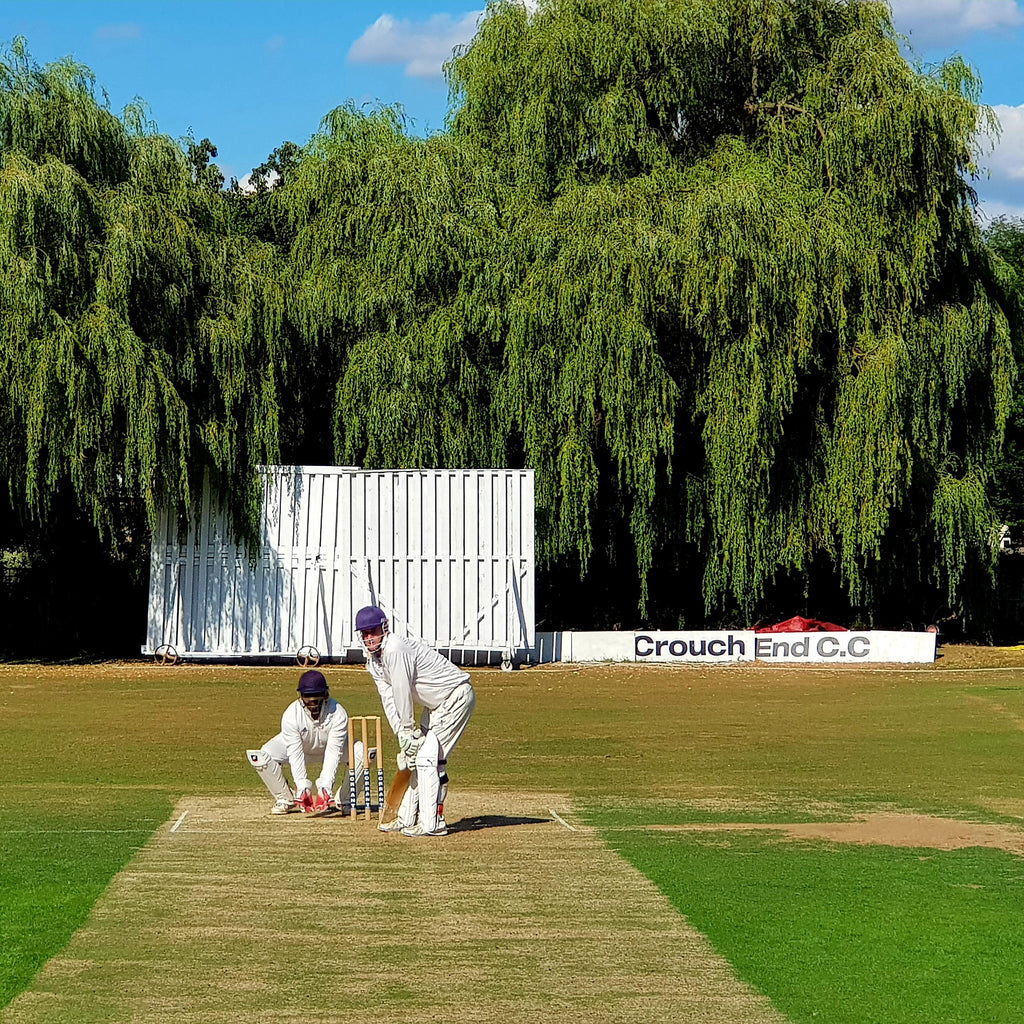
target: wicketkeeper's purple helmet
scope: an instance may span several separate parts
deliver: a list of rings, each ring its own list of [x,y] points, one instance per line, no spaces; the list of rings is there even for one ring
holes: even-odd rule
[[[325,696],[329,693],[327,682],[323,674],[317,670],[307,670],[300,678],[297,689],[300,695],[312,697],[317,696]]]
[[[386,625],[387,621],[386,615],[382,609],[376,606],[371,606],[362,607],[356,614],[355,621],[355,628],[356,632],[361,633],[367,630],[382,628]]]

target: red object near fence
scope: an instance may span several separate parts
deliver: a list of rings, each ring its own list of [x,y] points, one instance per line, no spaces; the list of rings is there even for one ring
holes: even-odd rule
[[[784,633],[825,632],[841,632],[850,631],[845,627],[815,619],[810,619],[799,616],[795,616],[782,622],[773,625],[756,627],[754,633]]]

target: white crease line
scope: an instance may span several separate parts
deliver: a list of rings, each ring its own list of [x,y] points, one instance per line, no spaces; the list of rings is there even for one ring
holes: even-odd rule
[[[180,827],[183,823],[189,812],[185,810],[173,826],[171,827],[170,832],[177,832]]]
[[[567,829],[574,832],[578,830],[566,821],[557,813],[553,810],[549,810],[549,812],[554,818],[556,820]]]

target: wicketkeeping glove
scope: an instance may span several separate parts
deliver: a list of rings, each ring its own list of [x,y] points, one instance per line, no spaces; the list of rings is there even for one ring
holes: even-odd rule
[[[331,794],[327,789],[321,788],[313,804],[313,813],[320,814],[332,809],[336,806]]]
[[[311,813],[314,809],[314,799],[310,788],[307,786],[301,788],[296,797],[296,801],[300,809],[304,813]]]

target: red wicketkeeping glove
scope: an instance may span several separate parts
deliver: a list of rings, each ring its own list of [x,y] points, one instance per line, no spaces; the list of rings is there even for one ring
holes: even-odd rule
[[[321,814],[335,808],[335,804],[332,796],[327,789],[321,789],[313,805],[313,814]]]

